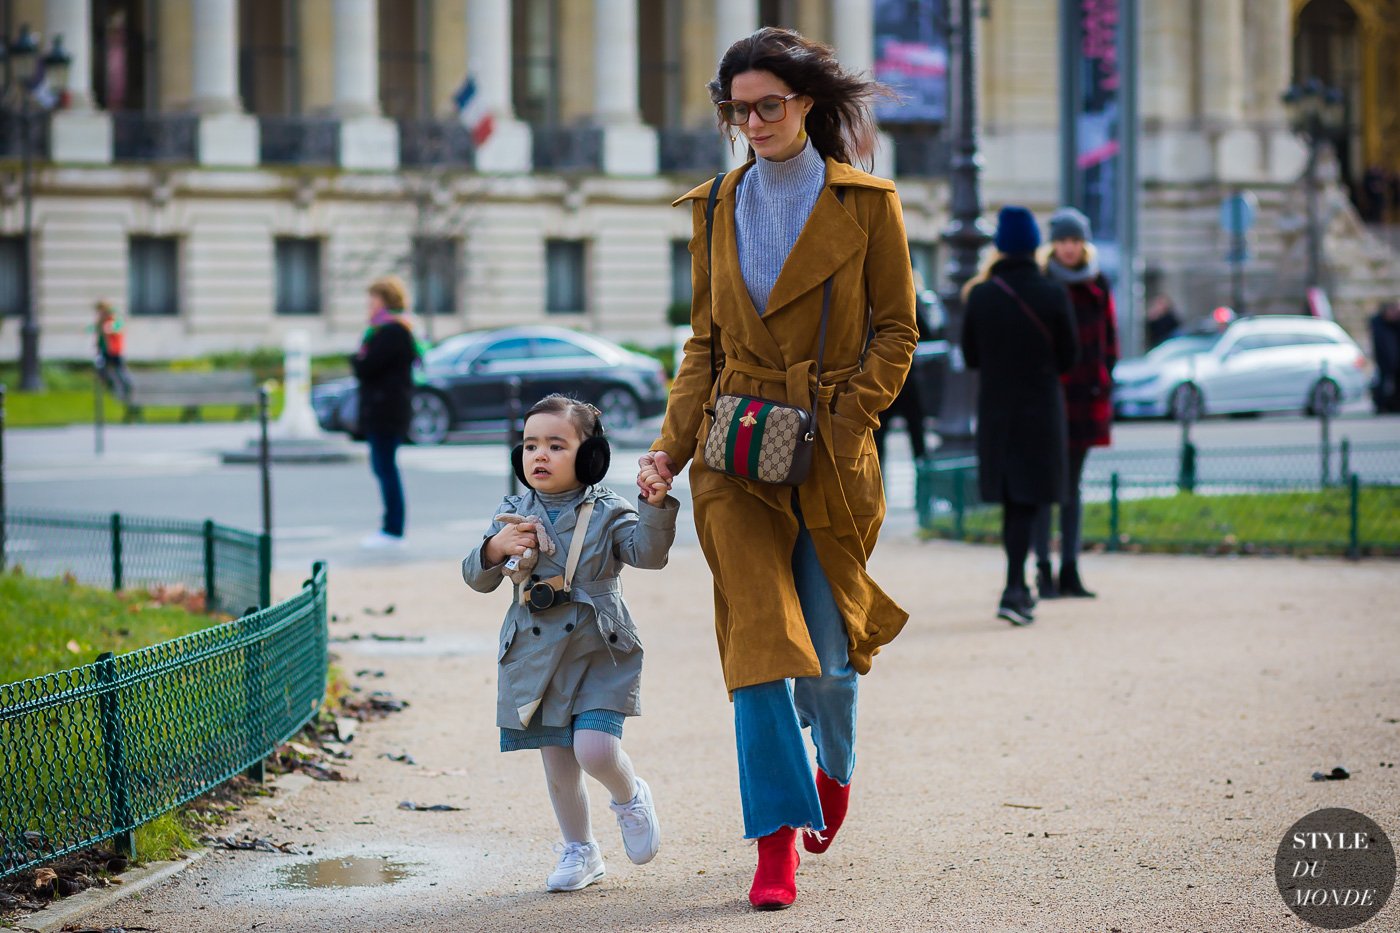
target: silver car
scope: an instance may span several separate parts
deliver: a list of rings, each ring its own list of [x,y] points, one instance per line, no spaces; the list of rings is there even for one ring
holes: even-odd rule
[[[1118,418],[1168,417],[1193,420],[1210,414],[1248,414],[1276,411],[1302,411],[1314,415],[1333,413],[1344,403],[1360,398],[1366,389],[1367,361],[1362,351],[1340,326],[1330,321],[1301,316],[1264,316],[1237,320],[1220,334],[1190,334],[1169,339],[1140,359],[1120,362],[1114,372],[1113,403]]]

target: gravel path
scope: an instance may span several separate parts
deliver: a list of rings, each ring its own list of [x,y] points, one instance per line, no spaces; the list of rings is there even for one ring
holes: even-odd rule
[[[495,752],[493,648],[505,597],[468,592],[451,562],[331,573],[331,607],[352,620],[331,626],[334,633],[425,635],[424,642],[353,642],[334,645],[345,671],[383,670],[355,681],[408,698],[407,712],[360,729],[349,784],[317,783],[290,800],[254,810],[258,835],[315,847],[315,857],[379,856],[406,864],[410,876],[394,885],[306,890],[285,887],[282,872],[307,858],[248,852],[215,852],[161,888],[110,907],[88,922],[175,931],[935,930],[1260,931],[1311,929],[1287,911],[1274,885],[1273,854],[1289,824],[1319,807],[1347,806],[1369,814],[1400,843],[1400,765],[1400,719],[1400,577],[1393,563],[1091,555],[1085,573],[1099,600],[1045,605],[1035,626],[1016,631],[993,619],[1001,562],[993,549],[886,537],[873,570],[915,618],[862,684],[861,736],[850,820],[830,853],[804,859],[794,909],[755,915],[745,901],[755,853],[741,838],[730,711],[720,679],[710,623],[710,582],[698,550],[679,550],[663,573],[630,572],[625,584],[649,651],[642,718],[629,721],[625,745],[655,791],[666,839],[656,862],[638,868],[625,860],[602,790],[593,784],[594,825],[608,859],[609,877],[578,895],[550,895],[541,890],[556,834],[537,756]],[[1362,930],[1400,929],[1400,897]],[[416,813],[395,808],[403,800],[461,806],[462,812]],[[1315,783],[1309,775],[1341,764],[1353,772],[1346,782]],[[418,763],[407,766],[378,756],[407,751]],[[393,602],[393,615],[373,618],[363,610]]]

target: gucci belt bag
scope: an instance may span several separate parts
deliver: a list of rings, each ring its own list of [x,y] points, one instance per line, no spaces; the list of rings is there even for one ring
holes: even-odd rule
[[[818,399],[833,281],[829,276],[823,286],[823,300],[812,402],[808,408],[754,396],[738,394],[718,394],[711,411],[713,418],[702,452],[703,463],[712,470],[767,484],[799,486],[809,475],[817,433],[815,413]],[[724,173],[720,173],[712,184],[707,205],[707,248],[710,258],[710,275],[713,280],[712,249],[713,221],[718,191]],[[713,285],[711,280],[710,301],[710,347],[712,382],[717,383],[719,370],[716,347],[718,342],[713,313]],[[844,201],[844,188],[837,195]]]

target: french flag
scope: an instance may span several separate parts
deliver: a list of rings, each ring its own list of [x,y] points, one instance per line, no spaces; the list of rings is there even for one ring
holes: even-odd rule
[[[474,77],[469,74],[463,84],[454,95],[453,100],[458,110],[460,122],[470,131],[474,145],[480,147],[487,141],[493,130],[493,114],[486,106],[480,94]]]

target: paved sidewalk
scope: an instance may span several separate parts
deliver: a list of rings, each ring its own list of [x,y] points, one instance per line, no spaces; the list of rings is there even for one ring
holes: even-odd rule
[[[829,854],[804,858],[793,910],[754,915],[745,900],[755,854],[741,836],[731,720],[713,645],[708,574],[696,549],[680,549],[666,572],[629,572],[625,585],[648,648],[643,717],[628,723],[625,745],[656,794],[665,840],[656,862],[639,868],[625,861],[603,791],[593,786],[594,826],[608,859],[608,878],[578,895],[550,895],[541,890],[556,834],[537,755],[494,751],[494,642],[506,595],[468,592],[452,562],[347,571],[330,578],[332,608],[353,618],[332,633],[425,635],[424,642],[349,642],[335,645],[344,671],[383,670],[356,682],[410,699],[408,712],[360,729],[349,784],[318,784],[256,817],[258,835],[315,847],[315,857],[385,856],[406,864],[411,876],[392,886],[310,890],[279,887],[279,872],[304,858],[246,852],[213,854],[173,881],[89,918],[93,926],[124,924],[164,931],[789,930],[1285,931],[1310,929],[1286,910],[1273,882],[1273,854],[1289,824],[1319,807],[1344,805],[1369,814],[1400,843],[1400,768],[1378,767],[1400,759],[1400,625],[1396,624],[1397,575],[1394,563],[1090,555],[1085,575],[1101,599],[1045,605],[1035,626],[1015,631],[992,618],[1001,566],[995,550],[886,535],[873,572],[915,617],[862,683],[859,753],[850,820]],[[395,809],[402,799],[462,806],[461,813],[421,813]],[[1362,931],[1400,928],[1400,901],[1394,900]],[[1309,775],[1341,764],[1353,772],[1349,782],[1314,783]],[[405,751],[417,758],[411,767],[378,756]],[[366,615],[390,603],[390,616]]]

